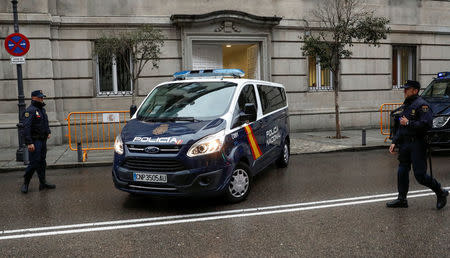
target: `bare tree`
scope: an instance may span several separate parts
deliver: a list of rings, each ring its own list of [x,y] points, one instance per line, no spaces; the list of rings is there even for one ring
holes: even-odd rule
[[[149,25],[145,25],[135,30],[128,30],[120,32],[116,31],[109,35],[104,35],[96,40],[93,55],[100,62],[108,64],[114,59],[122,59],[122,60],[131,79],[133,87],[132,100],[132,105],[135,105],[136,97],[138,93],[138,79],[141,73],[148,62],[151,61],[152,69],[158,68],[159,58],[161,54],[161,49],[164,44],[164,38],[161,31]]]
[[[385,39],[390,30],[387,26],[389,20],[384,17],[374,17],[374,10],[368,10],[367,6],[362,0],[318,0],[316,6],[312,12],[312,19],[306,24],[310,24],[314,22],[319,25],[314,28],[307,28],[312,33],[304,37],[304,44],[302,47],[303,55],[307,56],[316,57],[320,60],[320,64],[322,68],[329,68],[332,73],[333,88],[335,95],[334,101],[335,105],[336,138],[342,139],[339,112],[340,58],[350,57],[352,53],[350,49],[355,41],[367,43],[374,46],[379,46],[380,39]]]

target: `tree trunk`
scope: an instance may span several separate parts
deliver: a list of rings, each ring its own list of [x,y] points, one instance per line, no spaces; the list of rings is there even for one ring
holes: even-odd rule
[[[341,131],[340,120],[339,101],[339,71],[340,69],[339,58],[336,62],[335,68],[333,72],[333,84],[335,99],[334,97],[335,105],[335,114],[336,132],[336,139],[340,139],[342,138]]]
[[[131,105],[136,105],[136,98],[138,94],[138,78],[134,78],[136,79],[133,79],[133,83],[132,96],[132,101]]]

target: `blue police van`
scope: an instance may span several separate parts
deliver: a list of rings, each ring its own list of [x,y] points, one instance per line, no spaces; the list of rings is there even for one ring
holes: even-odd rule
[[[264,81],[240,78],[245,75],[241,69],[216,69],[178,72],[174,74],[175,80],[159,84],[149,93],[115,141],[115,151],[112,175],[116,188],[134,194],[145,194],[163,196],[182,196],[223,194],[229,202],[238,202],[244,200],[250,192],[253,176],[275,162],[280,167],[287,167],[289,163],[290,146],[289,133],[288,105],[285,90],[281,84]]]
[[[432,81],[423,92],[421,95],[430,105],[433,112],[433,124],[432,129],[428,133],[429,140],[431,145],[435,147],[450,148],[450,72],[440,72]]]

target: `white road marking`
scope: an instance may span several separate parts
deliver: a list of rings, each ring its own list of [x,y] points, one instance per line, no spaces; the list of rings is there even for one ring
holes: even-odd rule
[[[257,211],[286,208],[306,206],[315,205],[338,202],[352,201],[368,199],[381,198],[385,197],[396,196],[398,193],[390,193],[388,194],[384,194],[365,196],[320,201],[301,203],[288,204],[284,205],[270,206],[256,208],[252,208],[233,210],[228,210],[224,211],[193,214],[170,216],[137,219],[123,220],[100,222],[77,224],[46,227],[45,227],[0,231],[0,235],[5,234],[19,233],[26,232],[43,231],[72,228],[91,227],[109,225],[113,225],[148,222],[161,220],[165,220],[180,219],[198,217],[219,215],[250,212]],[[412,194],[430,192],[430,190],[419,190],[415,191],[411,191],[408,193]]]
[[[357,205],[391,200],[397,196],[397,193],[390,193],[388,194],[383,194],[339,199],[311,202],[290,204],[255,208],[233,210],[193,214],[136,219],[88,223],[35,228],[0,231],[0,240],[36,237],[100,231],[124,229],[166,225],[206,221],[244,217],[255,216],[284,213],[336,207],[344,206]],[[415,198],[433,195],[435,194],[429,190],[418,190],[409,192],[408,198]],[[31,233],[37,231],[45,231],[47,232]],[[60,230],[62,229],[72,229],[70,230]]]

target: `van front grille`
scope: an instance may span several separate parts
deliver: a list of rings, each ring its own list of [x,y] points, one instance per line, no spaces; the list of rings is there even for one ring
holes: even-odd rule
[[[177,154],[181,148],[181,146],[179,145],[142,145],[128,144],[127,147],[130,152],[137,153],[146,153],[145,148],[148,147],[157,147],[158,149],[157,153],[154,154],[166,154],[168,153],[173,154]]]
[[[166,172],[174,172],[178,171],[185,170],[185,166],[180,161],[173,159],[166,159],[144,158],[127,158],[124,162],[122,166],[129,169],[138,171],[143,170],[143,171]]]

